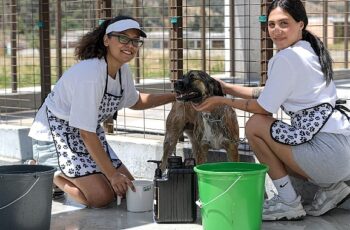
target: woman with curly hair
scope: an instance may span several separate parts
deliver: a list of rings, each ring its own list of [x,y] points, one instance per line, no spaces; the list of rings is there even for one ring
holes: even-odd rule
[[[46,154],[51,147],[51,156],[58,160],[59,174],[54,175],[54,184],[80,203],[90,207],[103,207],[114,201],[116,196],[123,196],[129,187],[134,189],[132,182],[134,178],[108,144],[101,123],[111,117],[116,118],[118,109],[129,108],[138,110],[154,107],[175,101],[174,93],[154,94],[147,94],[138,92],[134,85],[130,69],[127,63],[133,59],[146,38],[146,34],[136,20],[128,16],[118,16],[110,20],[106,20],[95,29],[82,37],[76,49],[76,56],[81,61],[68,69],[59,80],[39,110],[30,131],[30,136],[36,140],[34,155]],[[38,163],[42,163],[39,156]]]

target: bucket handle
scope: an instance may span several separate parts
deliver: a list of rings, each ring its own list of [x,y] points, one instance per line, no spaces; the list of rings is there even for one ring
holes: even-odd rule
[[[0,207],[0,210],[4,209],[15,203],[21,199],[29,193],[37,183],[39,181],[40,177],[39,176],[36,180],[26,192],[22,195],[11,202],[7,204],[2,207]]]
[[[222,196],[226,194],[238,181],[242,176],[243,175],[239,175],[239,176],[225,191],[219,195],[213,198],[213,199],[206,203],[205,204],[200,201],[200,199],[199,199],[195,202],[198,207],[201,208],[202,208],[208,205],[218,199]]]

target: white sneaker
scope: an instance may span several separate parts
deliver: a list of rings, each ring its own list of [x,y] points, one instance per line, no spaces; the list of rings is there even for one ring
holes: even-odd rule
[[[342,182],[335,184],[327,188],[320,188],[315,195],[311,205],[307,205],[305,208],[307,214],[313,216],[320,216],[324,214],[332,209],[337,207],[339,205],[349,196],[350,192],[350,188],[346,183]]]
[[[27,160],[26,160],[22,163],[25,165],[37,165],[37,162],[35,160],[31,159]]]
[[[295,201],[288,203],[283,200],[276,194],[275,193],[274,197],[269,200],[266,200],[263,207],[263,212],[262,219],[271,221],[272,220],[298,220],[303,218],[306,214],[306,213],[301,203],[301,198],[302,197],[298,196]]]

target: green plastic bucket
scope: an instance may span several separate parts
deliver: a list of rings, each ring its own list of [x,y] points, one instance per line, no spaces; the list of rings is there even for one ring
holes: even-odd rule
[[[50,166],[38,165],[8,165],[0,167],[0,229],[29,230],[50,230],[52,199],[52,194],[53,176],[56,168]]]
[[[196,204],[201,208],[202,223],[204,230],[258,230],[261,228],[265,178],[268,167],[262,164],[234,162],[224,162],[220,163],[209,163],[196,166],[193,170],[197,173],[198,179],[199,199]]]

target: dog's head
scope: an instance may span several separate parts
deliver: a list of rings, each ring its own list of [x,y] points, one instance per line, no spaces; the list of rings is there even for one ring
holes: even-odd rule
[[[174,84],[174,88],[177,95],[177,100],[187,102],[199,103],[211,96],[224,96],[220,83],[213,78],[209,76],[206,72],[198,70],[191,70],[182,77],[182,78],[177,80]]]

